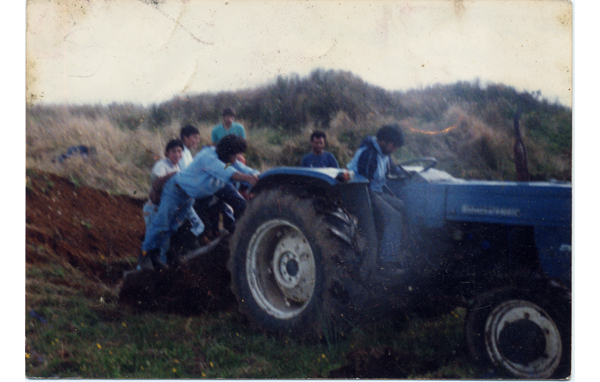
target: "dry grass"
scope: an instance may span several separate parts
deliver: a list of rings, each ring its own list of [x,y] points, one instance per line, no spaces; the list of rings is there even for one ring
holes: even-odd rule
[[[149,188],[149,172],[154,163],[163,156],[164,147],[169,140],[178,136],[181,125],[179,120],[159,129],[150,127],[141,120],[137,127],[124,128],[116,124],[117,118],[123,119],[123,110],[91,106],[92,113],[85,114],[72,107],[58,106],[28,107],[26,138],[27,168],[35,168],[64,176],[79,184],[107,190],[113,192],[145,197]],[[457,177],[472,179],[515,180],[516,176],[513,155],[513,139],[512,124],[506,121],[493,126],[479,118],[464,105],[452,104],[435,121],[412,116],[397,120],[372,113],[360,121],[355,121],[343,112],[338,112],[326,131],[328,144],[326,149],[334,154],[342,168],[347,164],[365,136],[374,134],[381,125],[388,123],[400,123],[405,133],[405,145],[395,156],[398,161],[420,157],[436,157],[439,167]],[[310,151],[309,136],[316,126],[308,125],[295,134],[267,126],[247,129],[249,145],[247,154],[248,164],[262,171],[275,166],[294,166],[299,164],[302,156]],[[565,155],[554,147],[551,151],[548,142],[528,136],[525,130],[524,137],[528,151],[529,166],[533,179],[540,180],[551,178],[570,181],[571,167],[570,148],[565,148]],[[71,146],[84,145],[96,147],[96,154],[91,158],[73,157],[60,163],[53,160]],[[195,123],[200,131],[201,145],[209,144],[213,123]],[[422,103],[427,100],[415,100]]]
[[[155,131],[143,128],[132,130],[125,130],[114,125],[107,114],[92,118],[74,114],[67,108],[56,107],[53,114],[28,114],[27,120],[26,139],[27,150],[26,163],[27,168],[35,168],[64,176],[79,184],[107,190],[116,193],[145,196],[149,187],[149,172],[154,163],[163,156],[164,148],[169,140],[179,136],[180,123],[174,123],[161,130]],[[94,147],[97,153],[89,158],[74,156],[62,162],[56,160],[61,154],[66,152],[69,147],[83,145]],[[198,126],[201,132],[201,144],[210,144],[210,126]]]

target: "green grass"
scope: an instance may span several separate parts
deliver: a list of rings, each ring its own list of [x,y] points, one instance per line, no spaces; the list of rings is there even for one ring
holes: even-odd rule
[[[347,353],[362,347],[377,348],[390,347],[401,354],[410,353],[415,355],[410,378],[429,378],[443,376],[474,378],[478,372],[464,356],[465,348],[462,332],[464,310],[460,309],[435,319],[405,318],[395,321],[383,321],[371,327],[356,328],[342,338],[338,336],[316,343],[301,343],[289,338],[277,339],[251,329],[237,312],[215,312],[189,317],[158,312],[142,312],[128,306],[119,305],[114,291],[96,287],[76,269],[54,264],[27,267],[26,358],[26,375],[31,378],[137,378],[205,378],[209,379],[256,378],[327,378],[330,372],[347,365]],[[46,324],[31,315],[31,311],[45,319]],[[440,366],[433,369],[429,366],[432,362]]]

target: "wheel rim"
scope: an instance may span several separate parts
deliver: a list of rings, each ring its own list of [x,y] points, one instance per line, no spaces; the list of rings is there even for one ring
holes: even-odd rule
[[[560,331],[550,315],[540,307],[528,301],[520,300],[508,300],[497,306],[487,318],[485,330],[485,339],[487,352],[495,365],[503,367],[516,376],[527,378],[549,378],[559,365],[562,353],[562,345]]]
[[[262,224],[255,232],[250,241],[248,249],[246,265],[246,273],[251,292],[255,300],[261,309],[277,319],[291,319],[301,314],[309,303],[314,292],[316,281],[316,270],[314,256],[309,243],[299,228],[287,221],[279,219],[275,219]]]

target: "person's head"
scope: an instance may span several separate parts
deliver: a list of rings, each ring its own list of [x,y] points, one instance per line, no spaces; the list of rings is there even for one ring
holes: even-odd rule
[[[403,135],[401,130],[399,126],[395,124],[382,126],[378,131],[376,136],[377,142],[381,149],[384,155],[388,155],[392,153],[398,149],[403,145],[404,141]]]
[[[245,139],[235,135],[227,135],[221,139],[217,145],[216,152],[218,157],[222,162],[227,163],[235,164],[238,154],[242,154],[246,151],[247,147],[247,143]]]
[[[231,126],[234,121],[236,117],[236,116],[235,112],[233,108],[228,107],[223,110],[222,115],[223,121],[223,125],[228,128]]]
[[[310,139],[310,141],[312,149],[315,155],[321,155],[323,152],[326,142],[326,135],[324,132],[320,131],[315,131],[311,134]]]
[[[194,126],[190,124],[187,124],[181,129],[180,136],[184,146],[191,150],[196,148],[199,144],[200,140],[199,130]]]
[[[179,139],[171,139],[167,144],[165,151],[165,156],[175,165],[179,162],[183,154],[183,150],[184,146],[182,141]]]

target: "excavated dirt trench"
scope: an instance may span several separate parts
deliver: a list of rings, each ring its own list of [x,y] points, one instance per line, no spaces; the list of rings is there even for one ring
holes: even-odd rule
[[[197,259],[186,268],[174,270],[158,276],[148,273],[137,274],[129,282],[122,284],[124,271],[134,270],[144,234],[145,227],[142,215],[142,208],[145,200],[122,195],[113,195],[101,190],[78,186],[66,179],[53,174],[28,170],[26,193],[26,266],[60,264],[76,268],[85,275],[87,289],[93,289],[99,282],[120,292],[120,302],[130,304],[144,309],[159,310],[182,314],[197,314],[205,310],[226,310],[235,308],[235,299],[229,288],[230,277],[226,267],[228,252],[226,242],[220,245],[208,255]],[[61,280],[68,285],[70,280]]]

